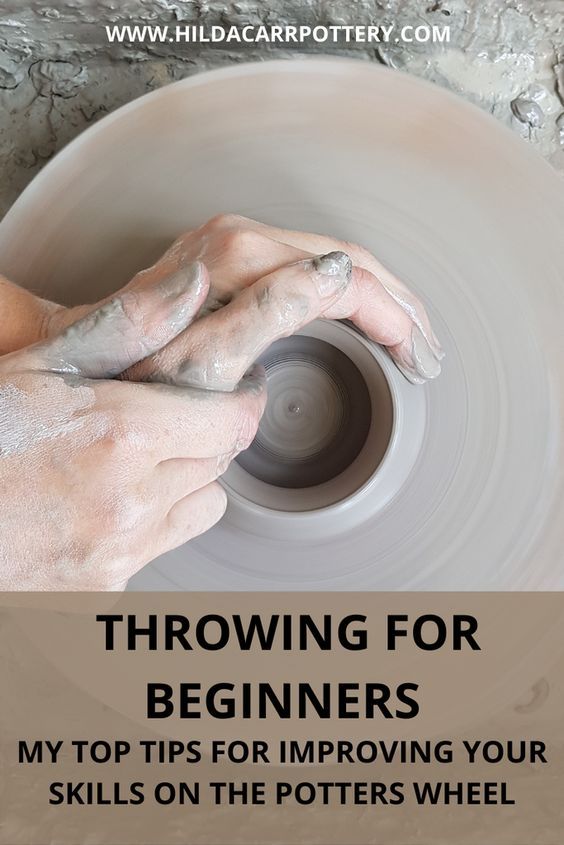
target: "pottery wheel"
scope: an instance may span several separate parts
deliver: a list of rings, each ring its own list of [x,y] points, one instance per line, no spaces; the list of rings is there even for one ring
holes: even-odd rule
[[[557,175],[525,143],[472,106],[438,88],[399,73],[352,60],[297,60],[238,66],[193,77],[135,101],[85,132],[40,173],[0,225],[0,268],[9,278],[65,303],[93,301],[124,284],[134,272],[152,262],[178,234],[225,210],[277,225],[321,232],[364,244],[419,294],[427,306],[447,354],[440,379],[423,387],[409,385],[385,355],[347,325],[322,321],[266,353],[272,394],[258,440],[225,477],[230,502],[225,519],[210,532],[148,566],[131,584],[136,589],[564,589],[564,463],[562,458],[564,374],[564,191]]]

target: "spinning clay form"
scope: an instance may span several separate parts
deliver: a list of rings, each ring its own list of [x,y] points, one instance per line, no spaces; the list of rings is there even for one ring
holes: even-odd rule
[[[471,105],[427,83],[383,68],[347,60],[300,59],[238,66],[193,77],[141,98],[105,119],[74,141],[41,172],[0,224],[0,269],[10,278],[49,298],[70,304],[94,301],[123,285],[136,271],[152,263],[179,234],[222,212],[234,212],[278,226],[322,233],[364,245],[422,298],[446,353],[440,378],[425,385],[411,385],[385,353],[348,324],[318,320],[296,336],[274,344],[262,357],[269,379],[269,402],[255,442],[223,476],[230,502],[225,518],[210,532],[149,565],[130,585],[133,589],[464,589],[564,589],[564,461],[562,457],[564,381],[564,191],[556,173],[518,138]]]

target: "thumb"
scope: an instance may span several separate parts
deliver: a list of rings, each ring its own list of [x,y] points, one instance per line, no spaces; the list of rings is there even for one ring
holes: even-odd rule
[[[209,287],[209,277],[206,267],[199,261],[175,269],[156,284],[129,286],[68,327],[59,335],[48,341],[29,348],[35,366],[54,372],[70,373],[89,378],[111,378],[161,349],[183,331],[193,321],[206,298]]]

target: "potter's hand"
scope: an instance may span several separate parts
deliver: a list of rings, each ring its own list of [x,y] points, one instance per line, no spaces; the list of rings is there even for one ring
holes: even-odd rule
[[[422,303],[404,284],[369,252],[361,246],[320,235],[271,227],[237,215],[221,215],[207,224],[217,235],[218,242],[223,238],[238,246],[239,251],[246,256],[239,279],[239,287],[252,283],[255,276],[260,276],[287,262],[330,250],[343,250],[350,256],[354,265],[351,284],[343,297],[325,311],[324,316],[331,319],[350,319],[371,339],[387,348],[396,365],[412,383],[422,383],[439,375],[444,354]],[[211,277],[211,295],[221,296],[226,275],[217,272],[213,258],[206,253],[213,248],[208,238],[209,246],[202,252],[202,260],[208,263]]]
[[[284,265],[321,253],[343,251],[350,255],[354,264],[351,281],[345,296],[327,305],[323,317],[335,319],[351,319],[370,338],[386,347],[399,368],[411,382],[420,383],[437,376],[440,372],[443,354],[424,307],[415,295],[371,254],[362,247],[320,235],[274,228],[240,216],[227,214],[217,216],[198,229],[179,238],[155,266],[135,277],[126,288],[134,287],[143,275],[155,281],[173,266],[201,259],[209,268],[211,284],[206,310],[215,310],[228,303],[241,291]],[[15,349],[40,337],[51,336],[96,306],[81,306],[69,309],[38,300],[0,278],[0,304],[7,305],[4,310],[24,314],[25,320],[12,319],[12,337],[0,336],[0,352]],[[150,375],[151,367],[145,367],[145,374]]]
[[[214,480],[238,452],[250,445],[266,402],[262,377],[245,378],[234,393],[221,394],[162,385],[133,384],[108,379],[161,348],[187,327],[207,296],[208,278],[201,263],[182,268],[153,285],[138,284],[135,290],[125,291],[54,338],[0,359],[0,589],[55,590],[120,589],[143,564],[206,530],[223,515],[226,495]]]
[[[209,313],[210,294],[199,319],[173,341],[152,356],[127,370],[122,377],[134,381],[156,381],[223,391],[232,390],[252,363],[277,339],[293,334],[308,323],[330,311],[340,299],[347,295],[353,276],[351,260],[344,252],[332,252],[325,255],[302,258],[263,276],[247,286],[242,285],[239,278],[243,265],[235,261],[235,255],[228,247],[218,274],[234,279],[231,287],[239,293],[228,304]],[[192,251],[184,249],[184,243],[180,240],[153,266],[137,274],[122,291],[132,295],[139,289],[151,288],[170,275],[184,272],[183,268],[192,261]],[[91,310],[93,306],[82,306],[77,308],[57,310],[50,322],[50,333],[72,319]],[[248,255],[248,261],[254,261],[253,255]]]
[[[291,335],[333,307],[348,292],[352,275],[352,262],[344,252],[333,252],[324,255],[303,259],[275,270],[244,289],[227,305],[199,319],[170,343],[152,356],[127,370],[123,377],[136,381],[157,381],[223,391],[233,390],[249,366],[277,339]],[[168,264],[170,257],[166,257],[142,276],[145,280],[158,271],[161,263]]]
[[[292,334],[347,293],[352,263],[344,253],[332,253],[279,269],[246,290],[231,305],[190,325],[207,297],[209,278],[202,263],[188,264],[180,255],[136,276],[127,288],[51,339],[0,359],[0,485],[10,493],[2,497],[0,520],[0,589],[120,589],[145,563],[212,526],[225,511],[225,494],[214,481],[253,439],[266,401],[264,380],[258,375],[242,377],[259,353],[279,337]],[[109,379],[117,374],[207,388],[203,390],[160,384],[133,384]]]
[[[420,383],[435,377],[440,373],[443,354],[424,307],[405,285],[362,247],[319,235],[273,228],[236,215],[219,215],[200,228],[181,237],[161,260],[166,261],[201,259],[209,269],[212,284],[206,307],[213,310],[229,302],[236,294],[254,284],[260,278],[277,270],[283,265],[318,254],[338,250],[349,254],[354,264],[351,282],[345,294],[337,300],[327,304],[322,316],[334,319],[349,318],[373,340],[387,347],[391,356],[399,368],[411,382]]]

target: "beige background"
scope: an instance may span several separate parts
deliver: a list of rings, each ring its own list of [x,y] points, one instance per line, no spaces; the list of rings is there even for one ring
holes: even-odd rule
[[[559,845],[564,822],[562,803],[564,729],[561,718],[564,695],[563,658],[564,597],[557,595],[504,595],[314,594],[309,596],[274,594],[125,595],[112,611],[137,614],[140,623],[148,613],[177,612],[194,619],[208,612],[246,615],[249,611],[346,615],[353,612],[367,613],[370,649],[366,652],[252,653],[241,655],[235,648],[217,652],[104,652],[102,627],[94,621],[93,612],[108,607],[108,596],[54,595],[12,596],[4,595],[0,660],[2,664],[1,725],[3,743],[0,842],[4,845],[45,845],[53,842],[110,845],[156,843],[341,843],[491,845]],[[111,766],[15,766],[17,738],[150,739],[157,731],[184,739],[250,737],[272,741],[285,737],[383,739],[406,737],[458,739],[542,739],[549,744],[549,765],[408,766],[284,767],[143,766],[132,756],[116,770]],[[460,807],[416,808],[411,801],[400,807],[261,807],[257,808],[159,807],[147,801],[140,807],[49,807],[45,798],[51,780],[142,781],[148,786],[156,780],[202,780],[330,780],[391,781],[434,780],[507,781],[516,807]],[[210,682],[227,679],[236,683],[243,680],[383,681],[392,685],[402,680],[417,680],[421,713],[417,720],[327,723],[312,719],[305,724],[268,720],[261,722],[165,721],[149,725],[146,721],[144,691],[147,680]],[[422,653],[406,643],[396,655],[386,654],[382,638],[386,613],[472,613],[478,616],[480,651]]]

